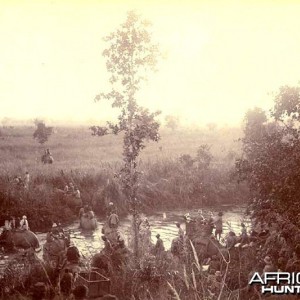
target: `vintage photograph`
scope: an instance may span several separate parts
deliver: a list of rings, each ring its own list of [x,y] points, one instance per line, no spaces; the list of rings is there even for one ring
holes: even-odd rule
[[[175,1],[139,0],[0,0],[0,300],[76,300],[99,299],[140,300],[217,300],[300,299],[300,16],[300,1],[243,0],[237,1],[197,0]]]

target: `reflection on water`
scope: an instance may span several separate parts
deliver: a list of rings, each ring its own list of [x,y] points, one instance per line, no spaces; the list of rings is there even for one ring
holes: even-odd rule
[[[178,230],[174,222],[183,222],[183,215],[188,212],[180,210],[176,211],[171,211],[160,212],[150,215],[146,215],[151,226],[151,234],[153,243],[155,243],[156,238],[155,237],[158,232],[164,242],[166,250],[170,249],[172,240],[177,236]],[[103,242],[101,238],[102,234],[101,231],[104,220],[98,219],[98,229],[92,232],[82,231],[79,228],[79,222],[76,222],[64,229],[70,230],[72,242],[78,247],[82,255],[88,257],[100,251],[103,247]],[[229,211],[223,210],[223,237],[231,228],[236,234],[240,234],[241,229],[240,225],[242,221],[246,224],[248,231],[250,228],[250,220],[244,217],[244,208],[231,207]],[[119,229],[121,234],[124,238],[126,243],[128,244],[130,228],[130,216],[121,220]],[[42,244],[45,244],[46,234],[38,234]],[[197,215],[197,210],[189,211],[189,212],[192,217]],[[206,218],[211,211],[203,210],[203,214]],[[214,215],[218,213],[217,211],[213,211]]]

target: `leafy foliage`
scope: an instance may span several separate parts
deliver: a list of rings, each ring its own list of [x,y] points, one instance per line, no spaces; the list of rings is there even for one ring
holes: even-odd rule
[[[236,166],[241,179],[247,179],[250,187],[252,199],[252,207],[256,215],[258,215],[263,218],[267,216],[267,211],[273,211],[281,214],[293,223],[300,225],[299,220],[300,210],[299,203],[300,191],[299,187],[300,181],[300,135],[299,120],[300,98],[300,88],[283,86],[275,96],[275,103],[268,116],[263,110],[257,108],[249,111],[246,115],[245,120],[244,138],[242,139],[244,156],[242,159],[238,160]]]
[[[36,119],[34,122],[36,126],[36,129],[34,133],[33,134],[33,138],[37,140],[40,144],[43,144],[48,141],[49,138],[53,132],[53,127],[47,127],[44,122],[44,121]]]
[[[116,107],[120,109],[120,113],[117,123],[108,122],[107,127],[93,126],[90,128],[94,135],[102,136],[109,133],[117,134],[124,131],[123,144],[123,157],[124,165],[120,172],[119,177],[122,183],[125,195],[131,204],[135,203],[138,180],[140,173],[137,169],[137,159],[141,151],[145,146],[145,141],[159,141],[159,136],[158,132],[159,124],[155,119],[159,112],[152,113],[137,104],[137,92],[139,91],[141,84],[146,78],[146,72],[149,70],[155,70],[159,53],[158,46],[152,43],[149,29],[150,23],[142,19],[134,12],[129,12],[127,18],[126,22],[122,24],[120,28],[106,37],[105,41],[109,43],[109,47],[102,53],[106,60],[107,71],[111,74],[110,81],[112,85],[112,90],[108,93],[102,93],[96,96],[95,100],[106,99],[112,101],[112,107]]]
[[[145,142],[150,140],[155,141],[159,141],[159,133],[158,135],[159,124],[155,119],[159,112],[151,113],[146,109],[138,105],[137,100],[137,94],[141,87],[141,83],[146,79],[146,75],[148,70],[154,71],[159,55],[158,45],[154,44],[151,39],[151,34],[148,29],[150,25],[149,21],[142,20],[139,15],[132,11],[128,13],[126,22],[121,25],[119,29],[107,36],[104,40],[109,44],[108,48],[104,50],[103,55],[106,59],[106,63],[107,71],[111,74],[110,81],[112,88],[111,92],[97,94],[95,101],[103,99],[112,101],[112,107],[119,108],[120,112],[117,123],[108,122],[106,127],[101,127],[95,126],[91,127],[92,134],[102,136],[109,133],[117,134],[123,131],[123,158],[124,164],[118,175],[123,187],[123,191],[130,205],[133,214],[137,215],[137,191],[139,184],[140,173],[137,168],[138,165],[137,160],[141,150],[145,148]],[[138,252],[136,244],[134,252]]]
[[[174,131],[176,129],[177,129],[180,123],[179,117],[178,116],[168,115],[165,118],[165,125],[168,129],[169,128]]]

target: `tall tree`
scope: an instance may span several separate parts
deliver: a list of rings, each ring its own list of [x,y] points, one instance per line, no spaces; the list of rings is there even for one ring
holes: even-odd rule
[[[53,132],[53,127],[48,127],[46,126],[44,121],[36,119],[34,121],[36,128],[35,132],[33,134],[33,138],[37,140],[40,144],[43,144],[48,141],[49,138]]]
[[[166,127],[171,129],[173,131],[178,128],[178,127],[180,123],[180,121],[178,116],[171,115],[167,115],[165,118],[165,125]]]
[[[123,158],[124,164],[119,174],[125,196],[128,202],[134,221],[134,247],[135,255],[138,256],[138,231],[136,219],[139,213],[139,202],[137,198],[137,193],[140,174],[138,167],[138,157],[142,149],[145,148],[145,142],[150,140],[154,141],[158,141],[160,137],[158,132],[159,124],[155,119],[159,112],[150,113],[148,110],[138,105],[137,101],[138,95],[142,82],[146,80],[148,70],[154,71],[157,64],[160,53],[158,45],[152,42],[152,36],[149,30],[151,24],[147,21],[142,19],[137,13],[132,11],[128,13],[126,22],[122,24],[116,31],[110,34],[104,39],[108,44],[108,48],[104,50],[103,55],[106,59],[106,63],[107,71],[111,74],[110,81],[112,88],[110,92],[97,94],[95,101],[103,99],[110,100],[112,107],[119,108],[120,112],[117,123],[107,122],[107,126],[103,127],[99,126],[91,126],[92,134],[100,136],[111,133],[116,134],[123,132]]]

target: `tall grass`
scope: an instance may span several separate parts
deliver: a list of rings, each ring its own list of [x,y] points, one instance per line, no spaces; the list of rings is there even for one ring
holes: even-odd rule
[[[2,207],[0,217],[2,221],[11,215],[18,216],[25,214],[30,216],[32,229],[42,229],[58,218],[62,222],[74,220],[78,211],[71,210],[64,204],[61,195],[58,190],[64,188],[65,184],[72,182],[79,187],[84,203],[92,205],[97,214],[104,215],[107,204],[111,201],[115,202],[121,214],[127,212],[127,204],[116,176],[122,165],[122,137],[118,136],[92,137],[87,128],[57,128],[56,133],[52,135],[46,145],[42,146],[33,140],[32,134],[35,128],[3,128],[0,143],[0,186],[1,190],[0,199]],[[224,130],[220,132],[203,130],[172,132],[163,130],[161,142],[148,144],[140,157],[139,168],[142,173],[139,192],[139,199],[141,203],[141,209],[145,211],[168,208],[185,207],[199,207],[205,205],[219,205],[223,203],[238,203],[246,201],[247,191],[244,185],[239,185],[232,179],[231,174],[234,167],[234,158],[239,154],[239,145],[232,140],[238,137],[238,129],[227,130],[227,137]],[[205,142],[211,144],[211,151],[214,156],[211,165],[208,169],[200,171],[196,166],[190,166],[179,160],[182,153],[194,159],[198,147]],[[19,191],[11,184],[14,176],[24,176],[26,170],[30,172],[30,187],[28,191]],[[45,148],[50,148],[55,160],[52,165],[45,165],[41,163],[40,158]],[[18,212],[13,206],[18,207]]]

